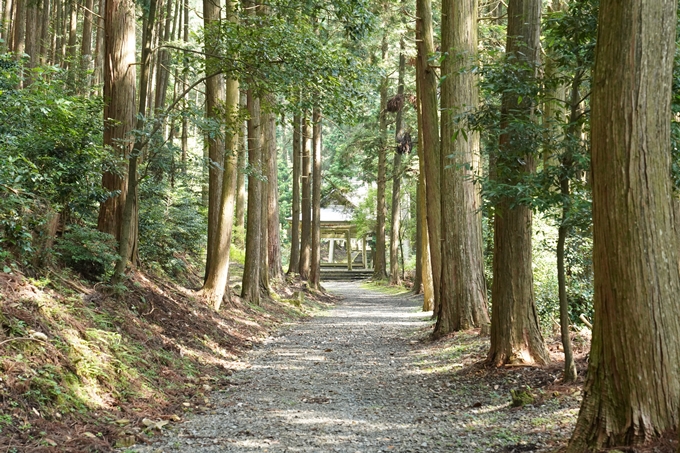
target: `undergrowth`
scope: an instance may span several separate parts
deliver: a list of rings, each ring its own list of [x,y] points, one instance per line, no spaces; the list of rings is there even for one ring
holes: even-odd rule
[[[324,302],[310,299],[301,307],[269,299],[256,308],[236,301],[217,314],[195,297],[192,292],[150,275],[136,274],[127,283],[122,297],[106,294],[100,284],[93,287],[66,273],[52,274],[41,279],[28,279],[15,272],[11,274],[0,273],[0,451],[55,452],[110,451],[115,446],[124,446],[144,439],[159,429],[159,421],[179,420],[184,413],[205,410],[205,393],[228,384],[231,371],[240,367],[238,358],[282,322],[301,318],[322,307]]]

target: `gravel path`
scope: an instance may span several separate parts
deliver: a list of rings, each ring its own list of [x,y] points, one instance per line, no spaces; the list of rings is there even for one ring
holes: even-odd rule
[[[211,405],[215,409],[205,414],[192,416],[189,420],[172,428],[153,445],[138,448],[138,452],[325,452],[451,452],[498,451],[498,445],[478,443],[484,436],[485,427],[462,421],[470,414],[470,406],[462,403],[475,395],[460,395],[461,389],[450,388],[452,382],[443,375],[424,371],[418,362],[422,357],[415,349],[421,347],[416,338],[422,335],[429,317],[419,310],[420,299],[407,296],[387,296],[360,288],[358,283],[334,282],[324,284],[327,289],[343,297],[337,307],[309,321],[283,330],[245,358],[245,367],[231,377],[236,384],[227,391],[216,394]],[[490,413],[499,415],[498,406]],[[501,421],[494,418],[492,425]]]

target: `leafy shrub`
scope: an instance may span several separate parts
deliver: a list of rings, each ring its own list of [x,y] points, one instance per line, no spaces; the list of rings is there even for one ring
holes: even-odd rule
[[[55,245],[55,249],[64,263],[91,281],[103,281],[112,275],[115,261],[119,258],[116,252],[117,242],[112,235],[93,229],[72,224]]]

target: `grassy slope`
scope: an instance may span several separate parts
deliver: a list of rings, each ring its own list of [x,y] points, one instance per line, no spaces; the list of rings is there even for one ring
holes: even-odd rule
[[[147,438],[161,424],[178,420],[187,412],[208,410],[205,393],[229,384],[229,374],[239,367],[239,357],[281,323],[301,319],[328,302],[309,300],[300,308],[286,302],[268,301],[257,307],[235,302],[217,314],[194,297],[194,293],[158,278],[138,273],[128,282],[128,291],[121,297],[114,297],[65,275],[51,275],[49,279],[37,281],[14,275],[0,274],[0,452],[70,452],[105,451]]]

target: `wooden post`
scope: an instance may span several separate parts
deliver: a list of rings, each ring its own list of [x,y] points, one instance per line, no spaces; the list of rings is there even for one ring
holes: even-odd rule
[[[365,235],[362,239],[362,260],[364,269],[367,269],[367,256],[366,243],[366,239]]]
[[[348,271],[352,271],[352,254],[351,237],[350,230],[346,230],[347,251],[347,255]]]
[[[334,248],[335,240],[334,238],[330,238],[329,241],[329,257],[328,259],[330,264],[333,264],[334,262]]]

